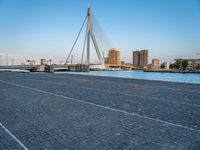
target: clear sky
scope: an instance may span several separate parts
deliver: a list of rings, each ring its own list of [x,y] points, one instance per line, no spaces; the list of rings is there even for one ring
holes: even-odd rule
[[[109,40],[110,45],[121,49],[122,59],[128,62],[132,62],[132,50],[149,49],[149,64],[152,58],[158,58],[162,61],[172,61],[176,58],[182,57],[185,58],[196,58],[200,56],[196,54],[200,53],[200,0],[88,0],[0,0],[0,49],[1,63],[6,63],[6,54],[8,54],[10,64],[13,57],[17,63],[25,61],[27,59],[36,59],[37,61],[41,58],[52,58],[54,62],[65,61],[68,54],[83,21],[86,15],[87,7],[88,3],[90,3],[95,17],[103,29]],[[74,50],[74,61],[78,61],[82,50],[81,42],[80,41]],[[107,52],[104,48],[105,56]]]

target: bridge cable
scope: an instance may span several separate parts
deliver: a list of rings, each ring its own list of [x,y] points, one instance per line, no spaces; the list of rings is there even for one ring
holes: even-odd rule
[[[85,50],[86,42],[88,31],[88,26],[87,24],[86,31],[84,41],[83,49],[82,53],[81,62],[81,67],[83,63],[83,59]]]
[[[87,15],[86,18],[85,18],[80,30],[75,40],[75,42],[74,42],[69,54],[65,63],[66,65],[68,63],[69,57],[70,57],[76,43],[78,39],[83,28],[88,17]]]
[[[101,52],[108,52],[109,49],[116,46],[114,44],[112,41],[105,31],[101,24],[100,24],[98,20],[93,13],[93,20],[92,18],[93,26],[93,32],[95,35],[96,40],[98,41],[98,45],[101,50]]]

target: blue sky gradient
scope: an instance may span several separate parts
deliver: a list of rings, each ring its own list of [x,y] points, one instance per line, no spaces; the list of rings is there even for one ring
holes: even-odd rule
[[[65,61],[66,58],[83,21],[86,15],[88,2],[90,3],[94,14],[99,23],[108,37],[112,47],[116,47],[121,49],[122,59],[128,62],[132,62],[132,50],[149,49],[149,64],[152,58],[158,58],[162,61],[172,61],[176,58],[182,57],[185,58],[196,58],[200,56],[196,54],[200,53],[200,0],[114,0],[92,0],[88,1],[84,0],[0,0],[0,54],[2,58],[1,63],[6,63],[6,54],[9,54],[9,61],[11,64],[11,58],[14,58],[16,63],[19,63],[32,58],[36,59],[38,62],[40,58],[53,59],[57,64],[60,60]],[[81,40],[75,48],[74,57],[74,61],[79,62],[82,49],[82,43]],[[103,49],[105,56],[108,50]],[[93,57],[92,61],[96,62],[96,57]]]

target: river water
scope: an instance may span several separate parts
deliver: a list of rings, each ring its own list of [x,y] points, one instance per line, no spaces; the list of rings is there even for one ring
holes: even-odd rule
[[[139,79],[152,80],[165,81],[176,82],[191,83],[200,84],[200,74],[188,73],[161,73],[137,71],[133,70],[135,71],[100,71],[82,72],[63,72],[61,73],[76,74],[88,75],[99,76],[116,77],[126,78]],[[59,71],[58,73],[60,73]]]

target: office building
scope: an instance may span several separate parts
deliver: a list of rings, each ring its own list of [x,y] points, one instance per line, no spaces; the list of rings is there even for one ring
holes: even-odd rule
[[[141,50],[140,53],[140,67],[146,67],[148,63],[148,50]]]
[[[120,50],[116,48],[111,49],[109,50],[108,59],[109,64],[121,65],[119,64],[121,64],[120,57]]]
[[[133,66],[135,67],[139,67],[140,65],[140,51],[133,51]]]
[[[200,59],[184,59],[187,60],[188,64],[186,68],[188,70],[196,70],[196,68],[199,64],[200,66]]]
[[[186,61],[187,61],[187,65],[186,70],[196,70],[196,68],[199,64],[200,66],[200,59],[174,59],[176,60],[180,60],[181,62]]]
[[[142,50],[140,51],[133,51],[133,66],[142,68],[147,67],[148,63],[148,50]]]

